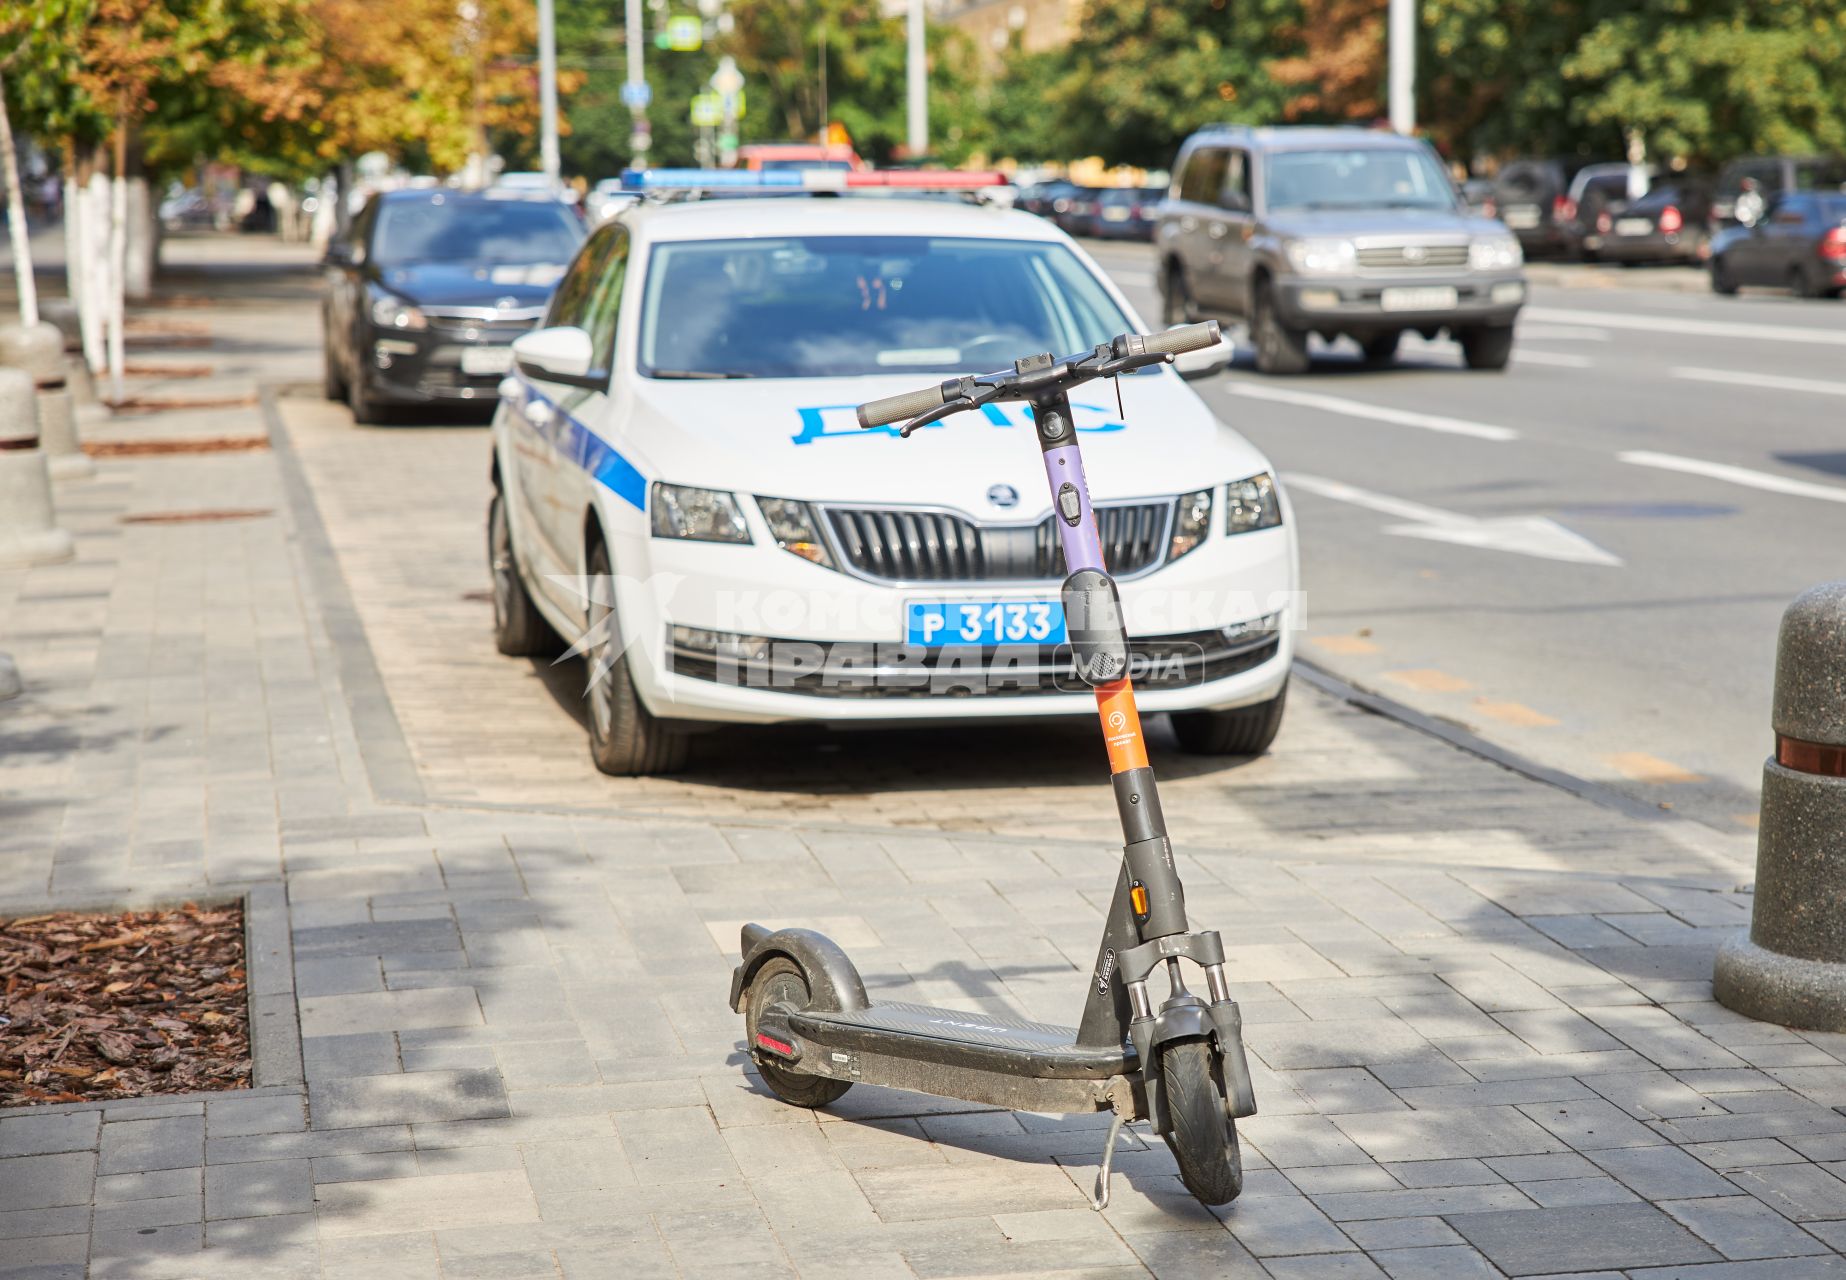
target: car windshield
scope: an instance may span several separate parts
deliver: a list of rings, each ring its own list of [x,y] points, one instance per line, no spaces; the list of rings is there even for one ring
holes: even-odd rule
[[[1134,326],[1076,254],[1057,243],[913,236],[826,236],[660,244],[651,251],[640,334],[640,372],[654,378],[781,378],[963,373],[993,370],[1020,356],[1047,351],[1061,355],[1083,350]]]
[[[438,194],[426,200],[386,202],[380,210],[372,249],[373,260],[382,266],[401,266],[427,262],[472,262],[517,265],[564,264],[573,257],[584,232],[577,218],[561,205],[548,201],[457,199]]]
[[[1404,147],[1371,147],[1346,149],[1327,148],[1270,153],[1266,159],[1267,206],[1271,209],[1298,208],[1303,209],[1404,208],[1453,209],[1454,196],[1451,184],[1440,166],[1423,150]]]

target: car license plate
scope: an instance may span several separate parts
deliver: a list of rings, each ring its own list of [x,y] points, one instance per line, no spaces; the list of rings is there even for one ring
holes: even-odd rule
[[[1446,286],[1388,288],[1383,290],[1381,296],[1381,308],[1386,311],[1413,311],[1453,309],[1458,301],[1457,289]]]
[[[1539,210],[1533,206],[1509,207],[1503,211],[1502,220],[1507,227],[1514,229],[1530,229],[1538,226],[1540,219]]]
[[[490,375],[507,373],[512,367],[512,352],[510,346],[494,346],[466,347],[461,350],[460,365],[463,372],[470,375]]]
[[[1105,221],[1116,222],[1128,221],[1129,215],[1129,210],[1122,208],[1109,208],[1102,211],[1102,217]]]
[[[1000,601],[908,601],[905,643],[933,648],[954,645],[1056,645],[1066,642],[1066,625],[1059,601],[1033,600]]]
[[[1654,229],[1654,224],[1650,219],[1639,217],[1617,219],[1614,228],[1617,234],[1625,236],[1635,236],[1651,234]]]

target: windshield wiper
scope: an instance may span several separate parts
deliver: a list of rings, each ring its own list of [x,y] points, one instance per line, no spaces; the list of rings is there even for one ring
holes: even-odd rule
[[[753,376],[745,373],[690,370],[652,370],[649,375],[653,378],[667,380],[709,380],[746,379]]]

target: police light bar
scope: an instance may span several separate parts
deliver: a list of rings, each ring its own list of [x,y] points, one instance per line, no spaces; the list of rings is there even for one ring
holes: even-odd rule
[[[741,170],[674,168],[622,171],[621,184],[625,191],[648,192],[724,190],[813,191],[829,192],[873,188],[933,191],[969,190],[1007,185],[1007,177],[997,172],[906,170],[851,171],[823,169]]]

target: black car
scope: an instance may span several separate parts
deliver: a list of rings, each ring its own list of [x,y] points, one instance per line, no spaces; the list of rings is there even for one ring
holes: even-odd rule
[[[1578,211],[1571,187],[1580,172],[1593,166],[1581,159],[1516,159],[1503,166],[1496,178],[1493,197],[1496,214],[1520,241],[1524,253],[1533,257],[1549,254],[1573,255],[1577,251],[1579,234],[1574,226]]]
[[[1068,201],[1071,195],[1078,190],[1077,185],[1062,178],[1021,187],[1015,207],[1042,217],[1050,217],[1061,211],[1059,201]]]
[[[1074,187],[1070,193],[1054,201],[1051,219],[1060,229],[1073,236],[1080,236],[1088,233],[1097,212],[1102,189],[1093,187]]]
[[[1599,260],[1624,264],[1702,262],[1708,254],[1710,238],[1711,189],[1708,183],[1695,179],[1675,179],[1656,186],[1639,200],[1606,207],[1598,214],[1596,240]]]
[[[1098,195],[1095,210],[1084,229],[1085,233],[1096,238],[1135,240],[1149,242],[1153,240],[1160,206],[1167,193],[1167,187],[1159,187],[1106,189]]]
[[[537,323],[556,284],[586,233],[574,208],[547,194],[412,189],[379,193],[366,204],[346,233],[331,242],[324,263],[328,284],[323,313],[325,337],[324,386],[328,398],[348,401],[358,423],[383,422],[393,404],[493,404],[499,382],[511,367],[510,342]]]
[[[1838,297],[1846,287],[1846,193],[1790,192],[1773,197],[1754,225],[1736,225],[1720,232],[1712,242],[1710,266],[1712,285],[1717,293],[1734,294],[1740,285],[1786,286],[1801,297]]]

